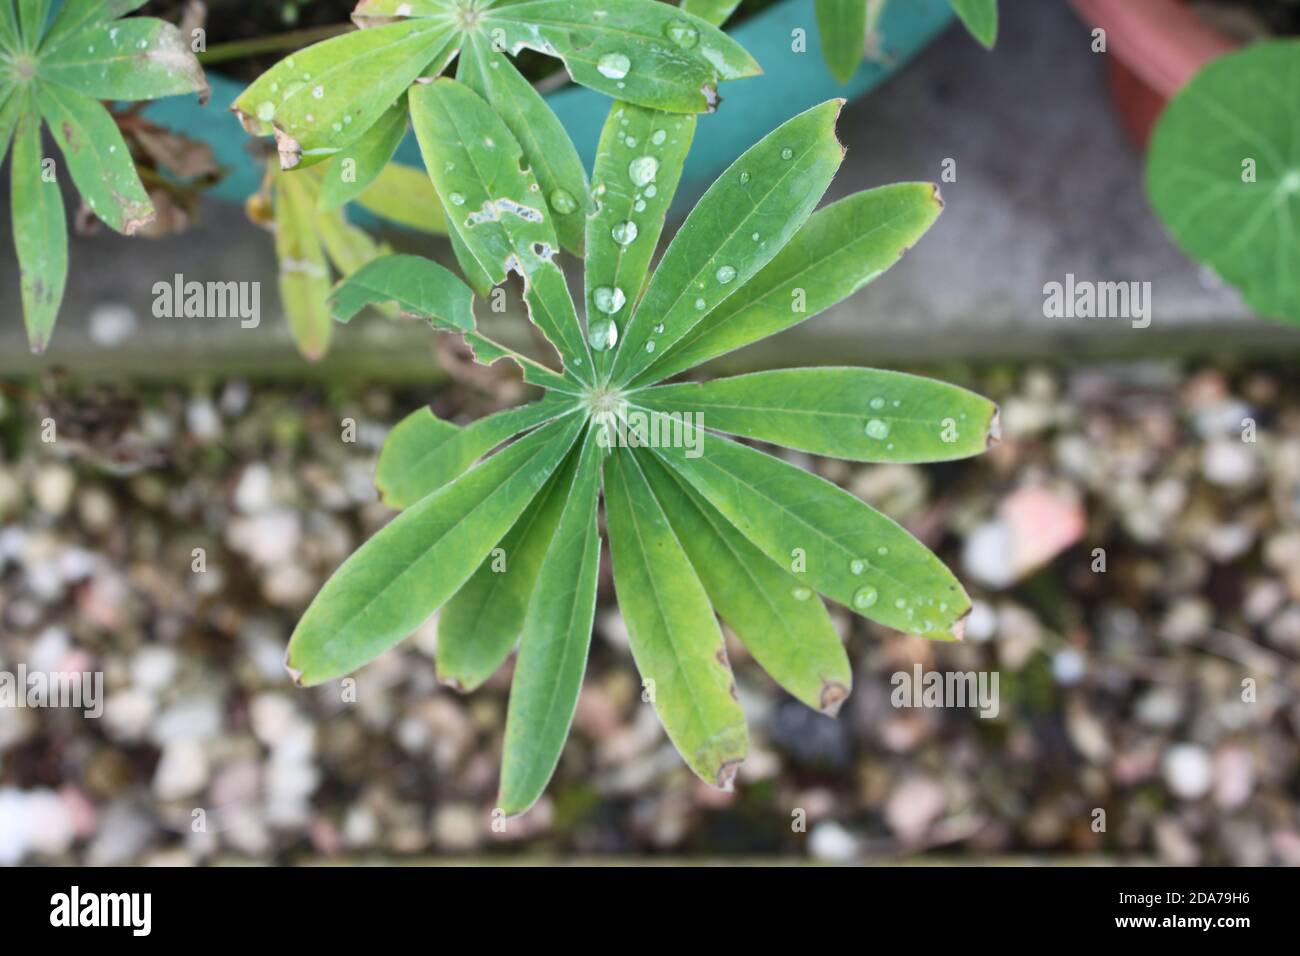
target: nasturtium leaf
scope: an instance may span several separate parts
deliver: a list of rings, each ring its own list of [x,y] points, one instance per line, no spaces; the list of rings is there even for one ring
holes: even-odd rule
[[[380,119],[426,69],[431,59],[444,53],[448,60],[455,51],[450,27],[431,20],[413,20],[343,34],[314,45],[283,60],[247,88],[232,107],[250,132],[266,135],[274,133],[285,170],[322,161],[355,142]]]
[[[847,82],[857,70],[865,54],[867,19],[867,0],[816,0],[815,11],[823,55],[827,64],[836,80],[841,83]]]
[[[661,380],[801,323],[851,295],[884,273],[929,230],[944,208],[936,186],[925,183],[904,183],[863,191],[829,205],[813,214],[779,254],[748,282],[688,332],[677,345],[638,377],[637,384]]]
[[[992,49],[996,44],[998,29],[998,11],[997,0],[949,0],[950,4],[970,33],[987,49]]]
[[[727,656],[724,641],[705,590],[645,478],[634,451],[620,447],[606,458],[604,473],[608,530],[616,590],[635,662],[643,680],[645,691],[675,747],[698,777],[715,786],[729,788],[748,747],[748,735]]]
[[[704,587],[715,610],[772,678],[808,706],[834,715],[850,692],[852,681],[851,664],[822,600],[795,576],[768,558],[683,480],[648,454],[637,458],[658,501]]]
[[[584,421],[571,415],[530,433],[406,510],[364,544],[328,580],[301,619],[290,641],[287,664],[298,682],[308,686],[346,675],[406,637],[460,588],[537,495],[572,446]]]
[[[762,72],[751,56],[739,45],[711,24],[668,4],[638,0],[603,0],[595,10],[587,0],[521,0],[489,7],[482,12],[482,25],[490,37],[514,54],[526,47],[561,58],[575,81],[610,96],[648,107],[674,112],[702,112],[714,109],[719,81],[751,77]]]
[[[710,381],[657,387],[633,394],[631,401],[645,409],[676,414],[698,414],[705,428],[839,459],[874,462],[935,462],[959,459],[981,454],[1000,439],[997,405],[969,391],[943,382],[897,372],[858,368],[816,368],[769,371]]]
[[[365,193],[389,165],[408,128],[408,108],[403,96],[380,117],[378,121],[358,139],[338,154],[325,169],[320,196],[320,208],[324,211],[336,210]],[[398,195],[394,199],[404,202],[406,196]]]
[[[524,298],[532,320],[561,355],[566,374],[581,382],[591,382],[590,354],[562,271],[554,259],[558,252],[552,217],[536,178],[524,165],[523,151],[502,119],[471,88],[447,78],[413,88],[409,97],[413,123],[429,174],[457,233],[471,256],[495,286],[504,280],[508,271],[520,274],[526,283]]]
[[[38,79],[58,84],[99,100],[147,100],[193,92],[206,96],[207,82],[185,36],[172,24],[154,18],[139,17],[95,24],[67,36],[39,54]]]
[[[561,246],[579,256],[583,253],[584,228],[589,201],[589,189],[585,171],[577,151],[559,119],[539,93],[519,72],[505,55],[494,50],[491,41],[480,32],[469,38],[460,55],[457,79],[472,89],[490,104],[519,142],[525,160],[539,184]]]
[[[384,504],[393,509],[404,509],[454,480],[490,451],[521,432],[546,422],[573,408],[573,403],[552,396],[540,401],[503,411],[477,420],[463,428],[440,419],[427,407],[414,411],[395,426],[381,450],[376,473],[376,484]]]
[[[824,479],[757,450],[705,433],[701,454],[690,458],[681,447],[661,447],[653,450],[771,559],[790,569],[796,555],[804,555],[804,569],[797,574],[806,585],[862,615],[899,630],[939,639],[960,639],[971,603],[958,582],[936,556],[896,523]]]
[[[1300,324],[1300,145],[1294,108],[1288,111],[1283,90],[1293,90],[1300,75],[1300,40],[1260,42],[1208,63],[1168,105],[1156,126],[1147,158],[1147,191],[1153,206],[1176,243],[1188,254],[1240,289],[1249,306],[1263,315]]]
[[[593,192],[596,209],[586,222],[585,298],[589,332],[596,322],[613,323],[615,341],[639,303],[653,257],[693,139],[697,118],[692,114],[675,114],[647,109],[623,102],[614,102],[600,137],[593,174]],[[614,353],[607,338],[598,340],[604,348],[594,351],[597,373],[603,375]]]
[[[460,279],[437,263],[413,255],[392,255],[377,259],[363,266],[337,286],[330,297],[333,317],[346,323],[369,304],[395,302],[403,315],[427,320],[436,328],[466,331],[474,329],[473,293]]]
[[[564,509],[557,529],[549,543],[524,623],[510,696],[504,739],[499,806],[510,816],[524,812],[540,797],[556,766],[576,710],[592,632],[599,570],[600,536],[597,515],[601,468],[601,448],[589,430],[571,485],[563,489]]]
[[[778,253],[812,213],[843,159],[844,151],[836,136],[834,124],[844,101],[832,100],[810,109],[783,124],[744,153],[706,192],[669,245],[636,312],[620,340],[612,366],[611,379],[620,386],[632,380],[749,280]]]
[[[681,10],[699,17],[716,26],[722,25],[740,4],[740,0],[682,0]]]
[[[22,301],[30,345],[35,353],[43,352],[48,344],[57,316],[68,273],[67,232],[64,206],[57,178],[44,176],[39,116],[33,111],[22,115],[18,120],[12,149],[10,194],[14,243],[20,264]]]
[[[128,147],[113,118],[106,108],[97,101],[54,84],[42,84],[37,91],[37,98],[43,117],[53,131],[78,191],[98,218],[115,231],[130,235],[154,220],[154,207],[138,176]]]
[[[318,360],[327,352],[332,333],[332,324],[328,302],[331,285],[329,266],[317,229],[316,216],[316,195],[309,187],[307,178],[280,174],[275,177],[274,199],[276,252],[278,260],[280,297],[296,347],[309,360]]]
[[[378,175],[370,186],[356,198],[357,205],[388,221],[412,229],[443,236],[449,233],[444,209],[427,175],[423,170],[391,162]]]
[[[438,620],[437,669],[439,680],[463,692],[471,692],[488,679],[504,662],[519,639],[547,550],[558,526],[577,467],[579,455],[575,450],[470,578],[442,609]]]

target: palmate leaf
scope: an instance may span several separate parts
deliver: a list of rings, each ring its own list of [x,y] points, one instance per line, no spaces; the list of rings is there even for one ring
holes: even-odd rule
[[[1300,81],[1300,41],[1259,42],[1210,62],[1171,102],[1156,125],[1147,160],[1146,181],[1148,196],[1169,233],[1185,253],[1212,268],[1223,279],[1239,288],[1250,307],[1263,315],[1300,324],[1300,122],[1296,115],[1293,92]]]
[[[604,0],[597,11],[579,0],[518,0],[506,3],[484,3],[479,0],[362,0],[352,17],[362,30],[326,40],[289,57],[264,74],[239,97],[234,107],[250,133],[276,136],[285,168],[316,162],[342,151],[363,135],[417,78],[435,78],[459,52],[462,60],[461,79],[486,98],[512,128],[548,197],[563,192],[578,205],[562,199],[557,213],[575,218],[557,230],[566,248],[576,249],[582,238],[579,214],[587,196],[576,155],[539,97],[500,53],[515,55],[527,47],[561,59],[576,82],[642,106],[676,112],[701,112],[715,108],[719,81],[757,75],[758,66],[741,47],[708,22],[655,0]]]
[[[690,769],[711,785],[729,787],[749,742],[718,616],[774,680],[808,706],[833,716],[852,688],[852,669],[822,596],[888,627],[948,640],[960,638],[970,599],[935,555],[896,523],[830,482],[714,431],[853,460],[919,462],[975,455],[996,439],[996,406],[962,389],[900,373],[838,367],[766,372],[706,383],[652,386],[662,378],[791,326],[851,294],[890,267],[934,222],[943,206],[931,184],[903,184],[853,196],[810,216],[843,155],[832,129],[838,101],[797,116],[752,149],[700,200],[637,302],[695,120],[616,102],[599,147],[587,233],[589,317],[602,283],[626,284],[624,336],[603,338],[589,379],[558,375],[472,331],[463,334],[482,363],[510,357],[545,394],[542,400],[458,427],[421,408],[395,427],[380,456],[377,480],[386,505],[406,510],[331,577],[291,644],[290,667],[312,666],[307,681],[337,676],[384,650],[440,607],[438,669],[442,680],[472,690],[501,666],[518,643],[503,757],[500,808],[512,816],[533,805],[553,773],[577,703],[590,641],[599,559],[598,488],[602,475],[615,589],[647,700]],[[465,85],[442,79],[413,89],[409,99],[432,179],[466,258],[499,282],[510,269],[527,275],[517,250],[552,241],[549,210],[528,200],[541,191],[504,123]],[[463,309],[469,290],[399,261],[343,283],[335,294],[345,315],[380,297],[415,304],[419,314],[450,310],[420,283],[425,272]],[[643,155],[657,159],[657,168],[633,189],[620,182]],[[632,242],[608,243],[623,216],[640,227]],[[564,329],[544,315],[558,338]]]
[[[540,797],[556,766],[575,713],[591,637],[596,600],[600,539],[597,512],[602,450],[590,431],[580,452],[573,480],[556,492],[565,504],[559,523],[546,551],[534,591],[535,597],[528,605],[509,702],[503,749],[499,805],[508,816],[524,812]]]
[[[346,203],[362,196],[387,169],[408,128],[408,110],[405,98],[401,97],[365,134],[336,156],[323,177],[319,204],[322,211],[332,211],[342,208]],[[399,194],[396,198],[406,199]]]
[[[748,747],[748,735],[722,637],[705,590],[650,487],[634,452],[618,448],[605,461],[605,489],[608,529],[618,602],[628,629],[631,648],[645,690],[672,742],[696,775],[716,786],[729,788]]]
[[[286,665],[301,684],[311,686],[349,673],[401,640],[452,596],[470,577],[485,556],[517,520],[571,448],[584,422],[579,416],[569,416],[541,428],[514,443],[409,508],[367,542],[335,572],[305,612],[290,641]]]
[[[207,93],[206,81],[182,34],[172,25],[151,18],[115,19],[143,4],[126,0],[67,0],[53,17],[50,0],[0,0],[0,162],[9,150],[11,136],[16,136],[12,169],[12,219],[20,268],[24,317],[32,350],[42,352],[51,338],[66,284],[68,262],[65,211],[58,184],[59,164],[42,152],[41,121],[48,123],[73,180],[89,209],[109,227],[128,236],[154,219],[154,210],[115,121],[99,100],[142,100],[188,92]]]
[[[475,326],[472,291],[450,272],[432,261],[409,255],[393,255],[373,260],[358,269],[334,291],[330,301],[334,318],[346,323],[368,305],[394,301],[404,316],[426,319],[433,327],[455,331],[472,331]]]
[[[1000,438],[997,407],[985,398],[952,385],[902,373],[858,368],[817,368],[762,372],[706,382],[661,386],[632,394],[632,400],[641,408],[668,413],[701,415],[707,428],[834,458],[871,462],[934,462],[961,459],[982,453]]]

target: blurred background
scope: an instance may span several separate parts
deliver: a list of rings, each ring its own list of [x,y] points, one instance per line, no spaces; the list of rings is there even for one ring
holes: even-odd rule
[[[1090,51],[1090,26],[1063,1],[1006,0],[998,49],[987,54],[957,26],[942,33],[842,114],[840,134],[850,152],[828,199],[897,180],[939,180],[954,159],[944,216],[896,268],[832,312],[716,365],[717,373],[793,364],[868,364],[923,373],[968,386],[1002,403],[1003,443],[981,459],[934,466],[857,466],[786,453],[904,523],[954,567],[976,602],[963,645],[942,645],[888,631],[834,608],[856,670],[854,692],[835,721],[813,713],[778,690],[730,636],[728,643],[753,741],[733,794],[706,788],[682,765],[641,694],[604,554],[593,651],[572,736],[543,802],[498,833],[492,817],[511,663],[470,697],[436,682],[436,621],[355,675],[355,685],[296,690],[281,666],[296,618],[337,563],[391,517],[372,488],[374,464],[388,428],[420,404],[462,423],[526,398],[508,372],[475,367],[425,328],[372,317],[341,330],[327,359],[311,365],[296,356],[278,309],[272,239],[234,204],[199,197],[187,230],[144,245],[102,233],[73,237],[69,290],[51,352],[38,359],[26,351],[10,237],[0,243],[0,670],[103,671],[105,714],[0,707],[0,864],[633,860],[889,862],[1300,864],[1300,333],[1250,316],[1235,292],[1186,259],[1167,239],[1143,195],[1142,153],[1106,58]],[[152,286],[173,276],[262,282],[263,322],[154,318]],[[1067,277],[1153,283],[1153,322],[1045,317],[1043,285]],[[997,673],[999,710],[895,708],[891,677],[922,670]],[[492,332],[523,348],[530,346],[516,290]],[[450,261],[440,244],[391,232],[389,242]],[[42,441],[42,422],[53,418],[59,440]],[[890,61],[888,36],[872,55]]]

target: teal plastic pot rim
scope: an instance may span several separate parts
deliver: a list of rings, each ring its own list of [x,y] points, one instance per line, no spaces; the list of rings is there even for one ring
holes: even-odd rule
[[[679,201],[694,201],[741,152],[787,119],[834,96],[853,100],[871,91],[914,57],[955,19],[947,0],[911,0],[887,5],[878,27],[885,40],[880,61],[864,62],[853,78],[842,86],[832,77],[822,58],[813,0],[785,0],[728,31],[755,56],[765,72],[759,77],[723,84],[723,105],[700,123],[679,191]],[[242,202],[259,188],[263,171],[245,131],[229,108],[245,85],[218,72],[208,72],[212,95],[206,108],[191,97],[175,97],[150,103],[143,113],[154,122],[207,144],[228,174],[207,193],[225,201]],[[569,132],[587,168],[591,170],[599,135],[609,109],[610,98],[572,83],[547,95],[546,99]],[[419,149],[411,135],[398,150],[397,161],[419,166]]]

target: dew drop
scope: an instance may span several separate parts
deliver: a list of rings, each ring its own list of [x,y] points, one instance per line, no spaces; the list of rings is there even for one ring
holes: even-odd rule
[[[792,159],[794,154],[793,148],[786,147],[782,149],[780,154],[782,159],[788,161]]]
[[[802,586],[797,586],[792,590],[792,594],[795,599],[801,601],[806,601],[811,597],[812,591],[808,587]]]
[[[706,307],[706,301],[702,298],[697,298],[694,304],[696,309],[703,311]]]
[[[857,575],[863,574],[867,566],[867,562],[861,559],[855,559],[850,562],[850,570],[852,574]]]
[[[869,437],[876,440],[882,440],[889,436],[889,424],[879,419],[872,419],[867,424],[865,428],[865,434]]]
[[[870,408],[874,410],[879,410],[883,409],[886,403],[884,398],[877,397],[870,400]]]
[[[735,268],[729,265],[724,265],[718,269],[715,275],[717,281],[721,284],[727,284],[733,281],[736,277],[737,273]]]
[[[656,343],[653,341],[647,341],[645,348],[646,353],[653,353],[656,348]]]
[[[906,607],[906,601],[902,598],[898,598],[894,603],[895,608],[900,609],[900,610]]]
[[[458,192],[452,192],[448,197],[452,204],[458,206],[462,206],[466,201],[465,196]]]
[[[748,184],[752,178],[750,173],[747,171],[742,171],[739,176],[739,180],[742,185]]]
[[[594,290],[593,299],[595,306],[599,311],[609,315],[617,314],[626,302],[625,293],[619,288],[600,287]]]
[[[657,194],[657,187],[654,183],[650,183],[645,187],[644,194],[647,198],[654,198]]]
[[[257,114],[259,119],[263,122],[271,122],[275,116],[276,108],[273,102],[268,101],[262,103],[258,108]]]
[[[629,176],[633,184],[638,187],[646,187],[654,180],[657,175],[659,164],[657,159],[649,155],[636,158],[629,165]]]
[[[567,215],[577,211],[578,205],[576,200],[572,194],[563,189],[556,189],[551,193],[549,203],[552,209],[557,213],[561,215]]]
[[[664,31],[665,36],[678,46],[687,49],[693,48],[697,45],[699,37],[697,30],[688,23],[681,21],[672,21],[665,26]]]
[[[616,344],[618,337],[618,331],[613,319],[602,319],[592,323],[589,332],[589,344],[594,351],[601,352],[609,350]]]
[[[665,330],[665,326],[663,323],[659,323],[654,326],[654,334],[662,334]]]
[[[855,592],[852,599],[854,607],[860,610],[864,610],[870,608],[876,604],[879,597],[878,592],[874,587],[868,586],[864,586]]]
[[[657,146],[661,145],[665,142],[667,135],[665,130],[659,129],[653,133],[650,140],[652,144]]]
[[[613,239],[620,245],[625,247],[631,244],[637,238],[639,231],[635,222],[630,221],[626,221],[617,224],[612,228],[611,233]]]
[[[877,548],[877,554],[882,557],[888,555],[889,550],[886,546],[881,546]]]
[[[625,78],[632,67],[630,60],[624,53],[612,52],[601,56],[597,62],[597,71],[607,78],[618,80]]]

